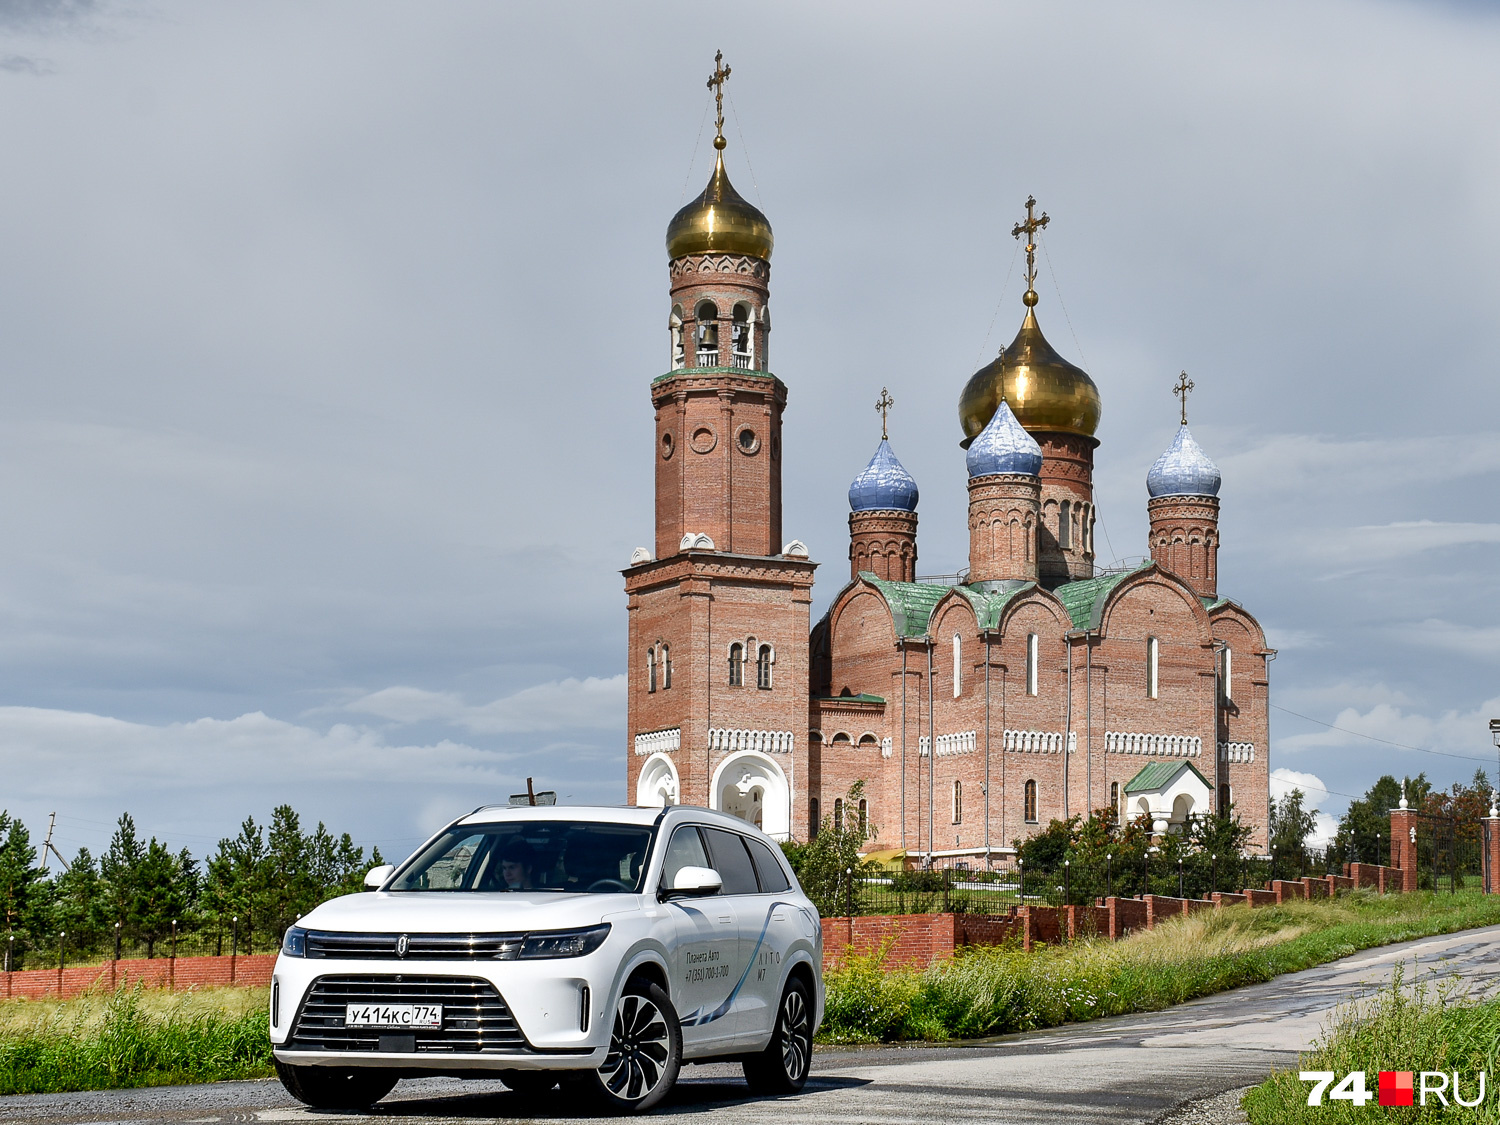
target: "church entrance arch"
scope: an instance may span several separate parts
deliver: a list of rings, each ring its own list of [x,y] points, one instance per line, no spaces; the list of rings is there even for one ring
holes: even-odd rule
[[[758,752],[748,751],[732,755],[719,765],[714,774],[711,791],[711,807],[737,817],[757,826],[774,838],[784,839],[790,836],[790,786],[782,769],[774,760]]]
[[[636,803],[637,807],[663,807],[678,804],[680,791],[678,775],[674,764],[664,753],[652,754],[643,765],[637,781]]]

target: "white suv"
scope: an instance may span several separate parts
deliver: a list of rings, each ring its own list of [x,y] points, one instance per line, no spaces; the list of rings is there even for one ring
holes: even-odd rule
[[[365,881],[371,892],[324,902],[286,933],[271,987],[270,1032],[278,1073],[289,1092],[308,1105],[333,1108],[367,1107],[407,1076],[499,1077],[518,1093],[539,1095],[559,1084],[617,1111],[647,1110],[669,1092],[684,1061],[739,1060],[753,1090],[794,1093],[807,1080],[812,1040],[823,1016],[821,921],[773,841],[740,819],[696,807],[636,808],[482,808],[446,827],[399,867],[376,868]]]

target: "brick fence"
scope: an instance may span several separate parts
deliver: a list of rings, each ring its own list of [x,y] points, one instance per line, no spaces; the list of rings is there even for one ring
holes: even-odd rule
[[[4,998],[67,999],[92,991],[106,992],[138,984],[148,988],[187,989],[232,985],[266,987],[270,982],[276,954],[118,960],[99,965],[0,972]]]

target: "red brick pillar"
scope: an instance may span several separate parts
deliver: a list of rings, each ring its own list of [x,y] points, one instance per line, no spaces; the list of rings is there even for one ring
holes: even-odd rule
[[[1483,884],[1485,892],[1491,894],[1500,893],[1500,818],[1494,805],[1489,810],[1491,815],[1481,821],[1483,848]]]
[[[1403,807],[1391,811],[1391,866],[1399,869],[1402,873],[1400,890],[1413,893],[1418,888],[1417,854],[1417,816],[1413,810]],[[1404,797],[1401,803],[1405,807],[1406,802]]]

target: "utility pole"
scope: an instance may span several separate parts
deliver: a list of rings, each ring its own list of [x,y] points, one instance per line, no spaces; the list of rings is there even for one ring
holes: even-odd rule
[[[48,861],[49,853],[57,858],[64,871],[70,870],[68,863],[52,842],[54,832],[56,815],[55,811],[49,814],[49,825],[47,833],[42,849],[42,871],[48,871]]]

